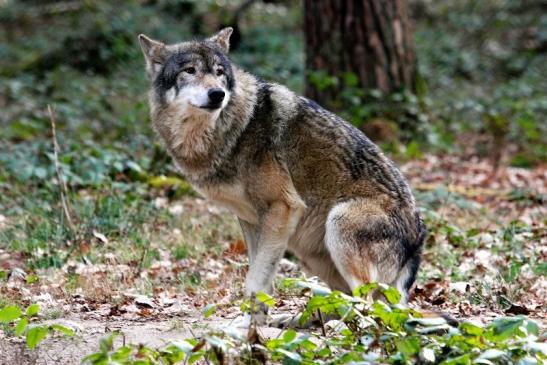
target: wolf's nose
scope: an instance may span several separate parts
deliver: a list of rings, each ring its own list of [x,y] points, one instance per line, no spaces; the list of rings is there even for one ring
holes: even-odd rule
[[[225,92],[222,89],[218,88],[213,88],[208,91],[208,96],[211,102],[215,104],[218,104],[222,102],[225,96]]]

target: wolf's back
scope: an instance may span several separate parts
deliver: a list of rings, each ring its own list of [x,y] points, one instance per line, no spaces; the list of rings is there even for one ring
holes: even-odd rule
[[[310,193],[314,188],[321,193],[337,199],[351,198],[355,196],[377,198],[383,196],[388,200],[404,205],[413,206],[414,202],[409,188],[402,174],[389,158],[384,155],[375,144],[366,137],[363,132],[341,118],[323,108],[309,99],[298,97],[298,112],[293,120],[287,123],[286,132],[283,138],[289,169],[295,171],[294,178],[297,184]]]

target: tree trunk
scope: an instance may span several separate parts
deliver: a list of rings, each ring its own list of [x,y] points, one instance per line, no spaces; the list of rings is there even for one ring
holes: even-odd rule
[[[307,71],[306,84],[306,95],[326,107],[332,107],[335,100],[339,99],[340,91],[343,86],[342,82],[320,86],[321,82],[314,81],[313,73],[318,71],[342,80],[346,73],[353,73],[357,78],[359,87],[366,89],[377,89],[386,94],[406,88],[414,91],[414,55],[411,32],[404,0],[304,0],[305,12],[306,67]]]

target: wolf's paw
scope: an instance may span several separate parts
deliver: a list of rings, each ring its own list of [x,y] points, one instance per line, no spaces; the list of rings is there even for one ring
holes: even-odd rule
[[[252,315],[246,313],[235,318],[229,325],[236,328],[249,328],[251,324],[255,324],[257,326],[262,326],[267,324],[267,319],[268,317],[266,313],[256,313]]]
[[[230,322],[229,326],[237,328],[245,329],[249,327],[251,323],[251,318],[250,314],[244,314],[237,317],[231,322]]]

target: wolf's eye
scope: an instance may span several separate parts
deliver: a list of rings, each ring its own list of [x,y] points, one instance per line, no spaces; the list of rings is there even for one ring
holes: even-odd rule
[[[223,75],[224,74],[224,70],[220,68],[216,70],[216,75],[219,76]]]
[[[194,67],[188,67],[183,70],[184,72],[192,75],[195,74],[196,70]]]

